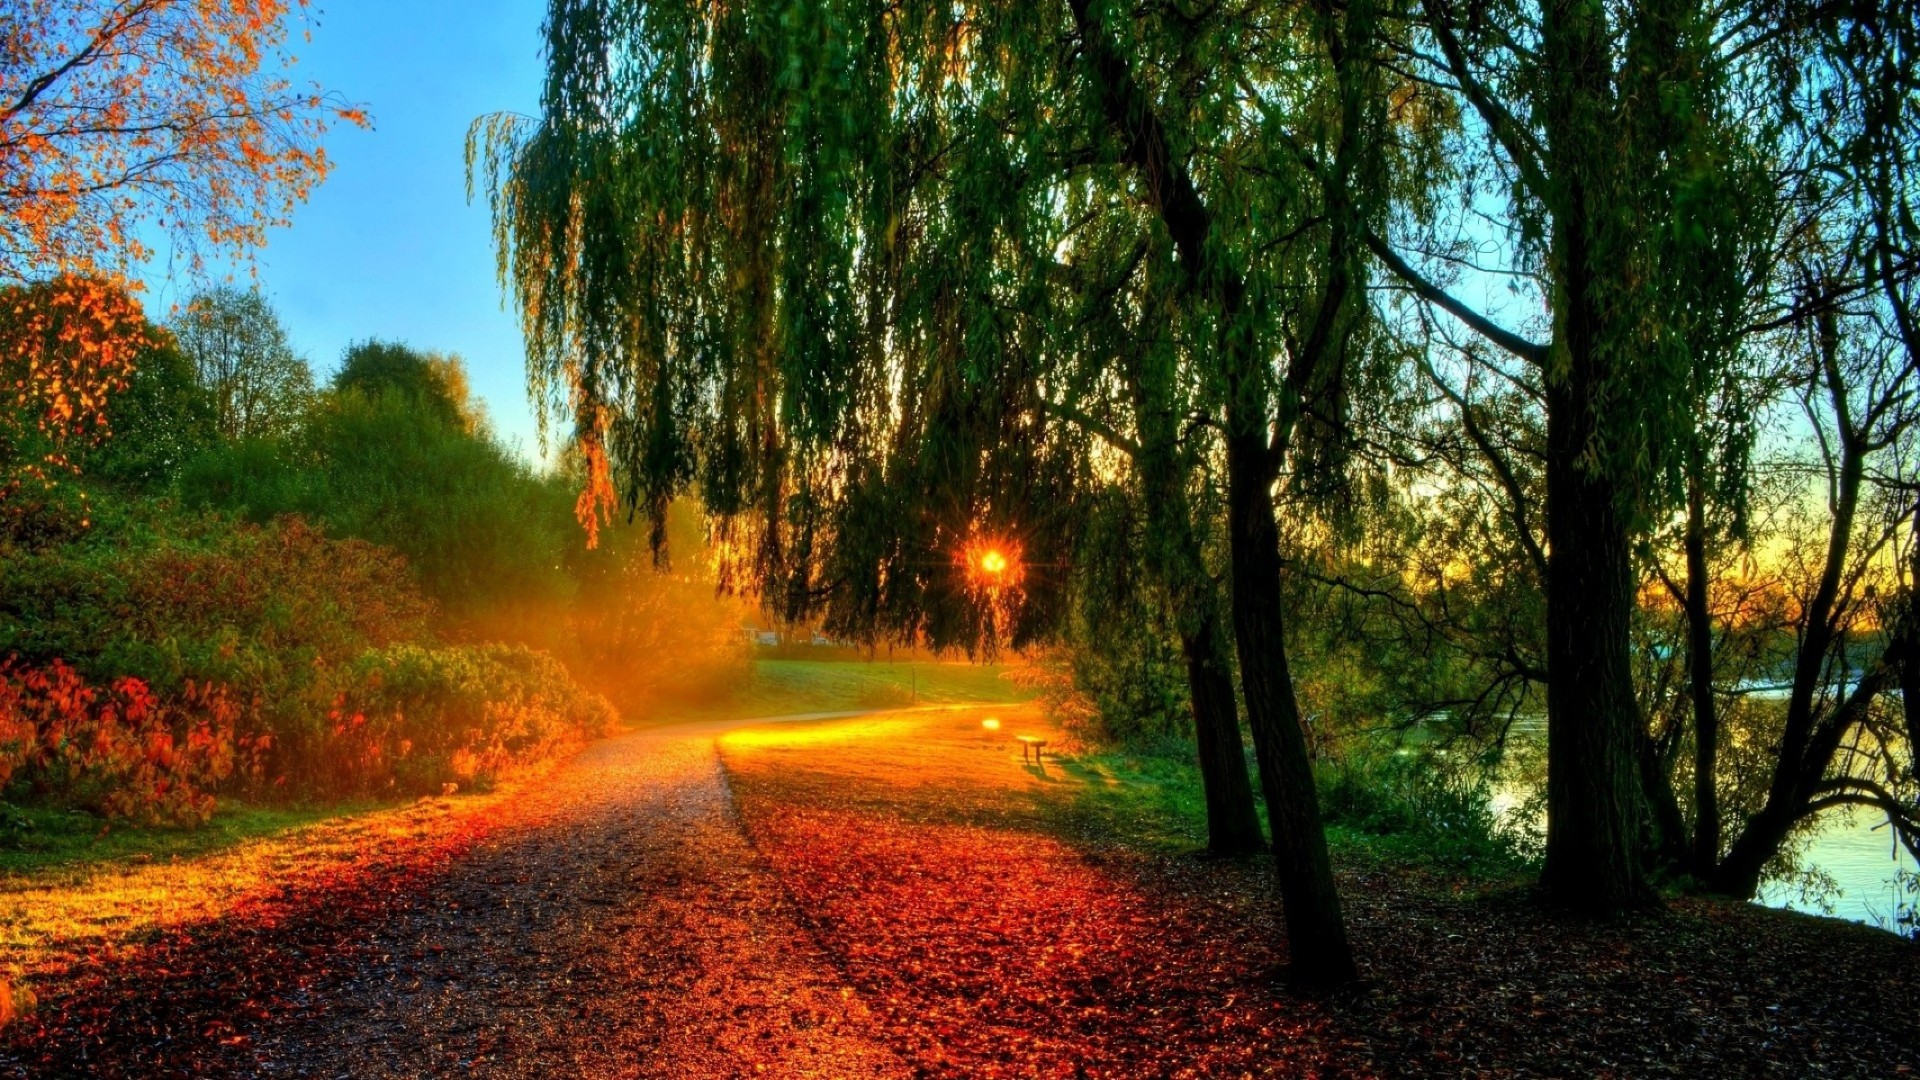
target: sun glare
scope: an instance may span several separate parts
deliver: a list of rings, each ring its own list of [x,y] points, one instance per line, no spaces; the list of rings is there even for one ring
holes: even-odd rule
[[[997,589],[1018,584],[1022,568],[1017,550],[1001,541],[982,538],[971,542],[965,549],[963,563],[968,577],[976,588]]]

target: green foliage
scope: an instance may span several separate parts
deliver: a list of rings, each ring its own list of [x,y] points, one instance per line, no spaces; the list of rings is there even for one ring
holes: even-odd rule
[[[388,547],[406,556],[423,590],[453,615],[469,615],[509,601],[559,600],[574,587],[564,571],[571,550],[582,546],[570,513],[571,499],[560,482],[540,476],[484,432],[470,432],[431,401],[398,393],[345,392],[328,395],[301,426],[283,440],[241,440],[199,457],[182,472],[179,488],[188,506],[215,508],[258,522],[293,513],[324,524],[331,533]]]
[[[106,414],[112,435],[84,458],[82,469],[90,476],[147,491],[164,491],[186,462],[213,445],[219,436],[215,396],[200,382],[193,362],[173,343],[163,343],[145,350],[137,359],[126,389],[110,398]]]
[[[516,765],[550,758],[567,748],[610,732],[617,717],[604,698],[581,689],[555,660],[523,647],[499,645],[435,648],[404,644],[365,652],[334,679],[343,688],[327,718],[330,727],[325,751],[316,762],[318,787],[332,794],[391,790],[408,794],[434,792],[446,783],[487,785]]]
[[[16,798],[88,807],[114,816],[171,821],[205,820],[215,792],[270,790],[299,797],[429,791],[444,783],[481,783],[609,730],[614,714],[605,700],[580,688],[554,659],[519,646],[435,646],[428,626],[431,609],[399,555],[361,540],[333,539],[295,517],[253,526],[214,516],[187,518],[154,503],[116,504],[114,516],[86,540],[44,547],[0,564],[0,656],[19,656],[18,708],[0,708],[0,772],[14,772]]]
[[[212,397],[216,427],[226,439],[252,439],[283,435],[297,424],[313,395],[313,376],[306,362],[293,351],[275,310],[259,291],[219,286],[192,297],[170,326],[181,352],[193,363],[200,381]]]
[[[1415,860],[1453,871],[1495,873],[1522,869],[1538,859],[1530,836],[1495,815],[1487,782],[1459,771],[1459,766],[1429,753],[1403,749],[1386,753],[1356,753],[1320,764],[1317,777],[1323,811],[1330,828],[1344,830],[1352,839],[1381,856],[1400,861]]]
[[[470,432],[478,427],[464,366],[458,357],[421,352],[402,344],[370,339],[349,346],[331,383],[335,392],[358,394],[377,399],[389,395],[396,395],[412,406]]]
[[[274,703],[298,699],[321,668],[346,662],[367,648],[425,636],[430,607],[412,585],[404,562],[392,553],[359,541],[332,539],[295,518],[252,526],[217,517],[182,518],[136,505],[105,521],[89,540],[21,555],[0,564],[0,655],[17,654],[37,663],[65,660],[95,680],[134,676],[169,694],[191,680],[246,687]]]

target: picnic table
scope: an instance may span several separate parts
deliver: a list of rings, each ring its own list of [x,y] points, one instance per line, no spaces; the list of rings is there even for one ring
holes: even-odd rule
[[[1047,740],[1041,737],[1029,735],[1019,735],[1015,737],[1022,745],[1023,763],[1030,761],[1035,764],[1041,764],[1041,756],[1043,749],[1047,744]]]

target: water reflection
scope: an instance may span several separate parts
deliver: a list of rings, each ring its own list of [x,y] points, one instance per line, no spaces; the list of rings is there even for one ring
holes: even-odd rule
[[[1920,868],[1891,834],[1883,816],[1865,808],[1846,808],[1824,814],[1819,832],[1810,839],[1799,861],[1803,873],[1796,877],[1764,883],[1756,901],[1769,906],[1831,915],[1906,934],[1914,933],[1913,913],[1917,898],[1908,888],[1908,881]]]

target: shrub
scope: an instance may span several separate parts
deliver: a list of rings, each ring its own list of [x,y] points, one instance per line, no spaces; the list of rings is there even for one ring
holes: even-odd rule
[[[39,668],[10,659],[0,664],[0,789],[23,788],[37,797],[84,807],[108,817],[152,824],[204,823],[213,813],[214,789],[237,771],[257,772],[268,741],[263,735],[244,739],[235,733],[240,710],[225,689],[193,683],[172,699],[158,699],[140,679],[121,678],[104,687],[91,684],[60,660]]]
[[[329,713],[324,750],[312,764],[319,784],[332,794],[388,790],[419,794],[436,790],[446,782],[487,784],[515,766],[546,758],[609,731],[615,716],[606,700],[577,686],[558,662],[524,647],[496,645],[440,648],[399,645],[367,652],[342,673],[344,685]]]
[[[338,392],[327,395],[299,429],[281,440],[234,443],[194,458],[180,473],[182,501],[263,523],[290,514],[323,524],[331,535],[355,538],[394,549],[406,557],[419,587],[449,613],[464,617],[510,602],[565,600],[573,588],[564,570],[567,554],[581,544],[565,486],[537,474],[482,429],[473,431],[447,418],[437,406],[399,393]]]
[[[1521,865],[1533,857],[1525,835],[1504,823],[1494,811],[1487,783],[1461,775],[1430,755],[1406,751],[1383,754],[1353,754],[1336,761],[1323,761],[1318,768],[1318,784],[1325,821],[1371,837],[1391,839],[1401,854],[1457,869]]]
[[[430,607],[413,587],[403,559],[370,544],[332,539],[296,518],[257,526],[210,518],[180,520],[162,515],[114,523],[115,540],[65,545],[7,560],[0,570],[0,649],[43,663],[59,657],[96,679],[133,675],[169,694],[189,680],[248,686],[277,695],[310,680],[314,665],[348,662],[368,648],[424,636]]]

